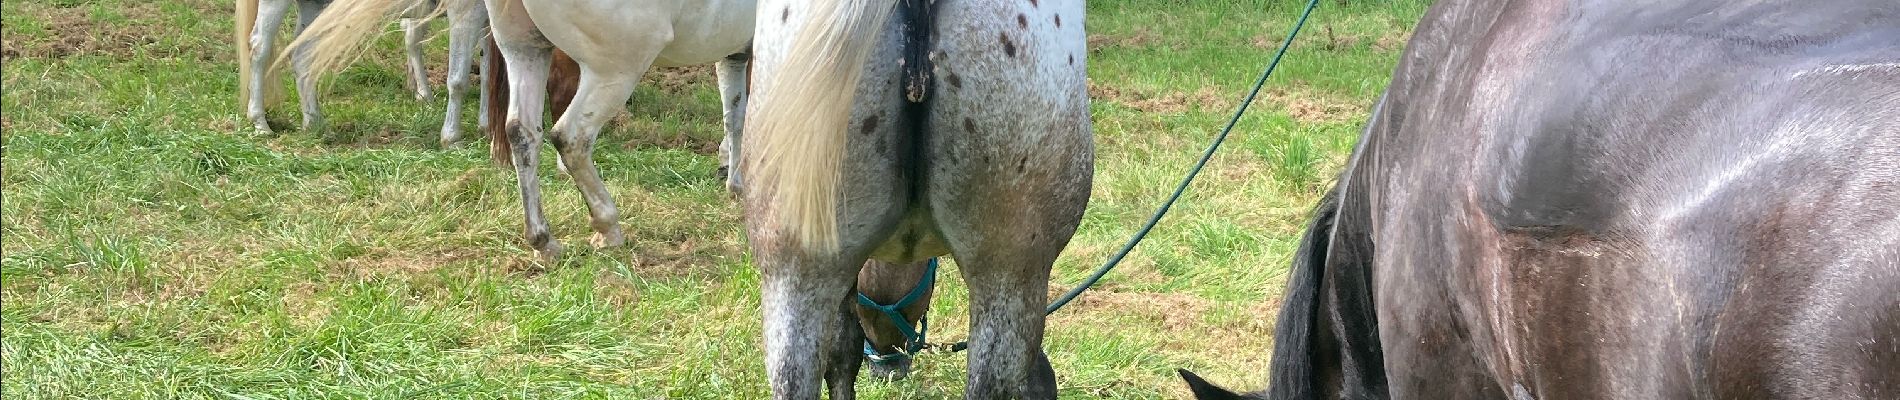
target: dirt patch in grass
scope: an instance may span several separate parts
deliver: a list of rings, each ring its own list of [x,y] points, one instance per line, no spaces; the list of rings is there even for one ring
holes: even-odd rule
[[[1091,82],[1088,90],[1093,99],[1107,101],[1129,107],[1145,113],[1164,114],[1177,114],[1196,109],[1209,112],[1226,112],[1233,109],[1242,93],[1227,91],[1212,87],[1203,87],[1192,92],[1178,91],[1153,91],[1125,88]],[[1269,88],[1263,92],[1256,105],[1267,105],[1280,107],[1295,120],[1307,123],[1338,122],[1349,120],[1365,114],[1364,106],[1306,89]]]
[[[713,65],[698,65],[675,67],[654,68],[648,72],[644,79],[649,83],[668,93],[676,94],[689,93],[695,88],[716,85],[716,73]]]
[[[63,58],[85,55],[105,55],[120,58],[128,58],[137,55],[139,48],[157,43],[163,30],[155,29],[139,23],[111,23],[96,21],[90,16],[87,7],[55,7],[42,5],[22,8],[22,12],[36,15],[45,25],[47,40],[23,41],[5,40],[0,55],[7,59],[18,57],[43,58]],[[157,15],[160,11],[156,3],[136,2],[120,12],[125,15]]]
[[[1091,98],[1116,103],[1147,113],[1178,114],[1197,107],[1206,110],[1216,110],[1230,108],[1231,100],[1227,100],[1223,93],[1211,87],[1204,87],[1194,92],[1162,91],[1158,93],[1148,91],[1098,84],[1091,80],[1089,84],[1089,91]]]
[[[1266,91],[1262,100],[1266,103],[1280,106],[1287,114],[1297,121],[1307,123],[1319,123],[1342,122],[1362,117],[1367,112],[1364,105],[1321,94],[1305,89],[1287,89],[1277,88]]]

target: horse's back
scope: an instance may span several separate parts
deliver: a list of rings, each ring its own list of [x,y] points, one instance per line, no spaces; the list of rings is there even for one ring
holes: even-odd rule
[[[1900,398],[1900,112],[1900,3],[1870,0],[1830,2],[1580,2],[1567,6],[1523,2],[1504,7],[1489,27],[1422,24],[1419,32],[1477,45],[1430,54],[1409,53],[1386,106],[1393,115],[1376,117],[1370,135],[1376,180],[1363,184],[1380,206],[1378,298],[1414,302],[1405,306],[1381,305],[1380,319],[1394,394],[1679,398],[1689,397]],[[1454,362],[1467,368],[1431,369],[1430,362]]]

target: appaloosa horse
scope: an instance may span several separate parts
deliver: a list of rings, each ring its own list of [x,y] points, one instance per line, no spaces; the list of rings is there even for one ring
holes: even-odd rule
[[[864,334],[855,320],[854,280],[867,258],[903,266],[948,253],[956,259],[970,291],[971,313],[966,398],[1054,398],[1055,376],[1042,349],[1049,272],[1054,260],[1070,239],[1087,203],[1093,164],[1085,64],[1084,6],[1080,0],[765,0],[760,2],[753,54],[753,95],[737,169],[747,173],[741,194],[755,263],[762,273],[765,361],[774,398],[815,400],[827,384],[833,400],[853,398]]]
[[[1326,399],[1900,399],[1900,2],[1888,0],[1441,0],[1425,14],[1345,170],[1309,226],[1298,252],[1276,332],[1270,385],[1252,398]],[[1202,399],[1242,398],[1182,371]]]

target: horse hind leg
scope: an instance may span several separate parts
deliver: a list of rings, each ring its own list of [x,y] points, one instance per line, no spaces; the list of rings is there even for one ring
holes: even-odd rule
[[[440,136],[440,144],[445,147],[458,142],[461,136],[460,121],[464,101],[470,88],[470,72],[477,47],[481,45],[483,33],[487,30],[488,19],[485,10],[477,0],[451,0],[449,14],[449,68],[446,80],[447,94],[447,104]],[[485,77],[492,72],[484,72]],[[485,101],[481,106],[486,107]]]
[[[750,53],[736,53],[717,62],[716,68],[723,115],[724,136],[719,146],[719,172],[724,174],[728,190],[735,193],[739,191],[743,183],[736,165],[739,152],[737,146],[741,143],[745,111],[747,105]]]
[[[946,56],[932,58],[935,81],[928,113],[933,131],[924,135],[925,194],[934,220],[960,266],[970,292],[971,327],[966,398],[1054,398],[1054,374],[1042,349],[1049,273],[1057,256],[1069,242],[1088,202],[1093,162],[1085,72],[1086,34],[1080,29],[1083,10],[1081,1],[1046,1],[1039,4],[1002,0],[969,0],[936,4],[936,32],[950,32],[984,40],[950,37],[933,38],[935,50]],[[1003,19],[988,17],[999,13],[1024,17]],[[1066,26],[1052,23],[1056,17],[1070,20]]]
[[[252,47],[251,60],[254,72],[249,76],[252,93],[247,99],[246,115],[257,131],[267,133],[271,131],[266,118],[266,103],[271,92],[269,85],[278,84],[270,79],[271,64],[276,55],[273,51],[277,36],[283,22],[292,4],[291,0],[261,0],[248,45]]]
[[[504,125],[506,139],[500,147],[507,148],[517,179],[524,212],[524,235],[538,257],[545,261],[551,261],[558,257],[561,245],[551,237],[542,207],[539,178],[537,173],[539,147],[542,137],[545,81],[550,62],[552,45],[541,38],[519,1],[497,0],[487,2],[491,24],[501,56],[505,58],[510,97]]]
[[[306,131],[322,131],[325,127],[324,119],[318,104],[318,87],[316,77],[310,73],[310,48],[306,45],[293,49],[293,65],[296,75],[296,83],[303,114],[303,123],[302,128]],[[299,16],[297,27],[297,34],[301,34],[304,29],[321,14],[330,1],[327,0],[298,0]]]
[[[624,235],[619,224],[619,215],[613,200],[591,158],[595,141],[600,130],[609,119],[618,114],[631,95],[635,85],[653,58],[647,55],[646,60],[613,65],[613,72],[600,72],[591,65],[583,66],[579,86],[569,109],[561,115],[554,127],[555,135],[552,139],[565,171],[572,177],[588,205],[594,234],[590,243],[597,247],[615,247],[624,243]],[[657,55],[659,47],[653,46],[653,54]]]

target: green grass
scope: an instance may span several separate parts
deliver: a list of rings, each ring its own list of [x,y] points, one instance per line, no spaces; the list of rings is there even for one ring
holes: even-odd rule
[[[631,240],[624,249],[586,250],[585,208],[568,180],[546,164],[543,173],[553,233],[571,249],[557,265],[537,265],[522,246],[513,178],[488,164],[483,146],[437,147],[442,102],[417,103],[403,87],[395,34],[385,36],[365,60],[333,80],[322,100],[333,129],[320,135],[288,129],[267,137],[250,133],[236,111],[228,1],[97,1],[0,2],[6,45],[3,79],[0,260],[0,386],[8,398],[758,398],[767,395],[759,345],[757,274],[748,264],[737,212],[712,171],[720,118],[716,92],[705,68],[649,78],[596,153]],[[1171,371],[1181,366],[1244,389],[1262,384],[1283,270],[1309,207],[1341,163],[1423,5],[1418,1],[1325,1],[1258,103],[1173,214],[1099,287],[1050,319],[1047,346],[1064,396],[1078,398],[1184,398],[1187,394]],[[1147,217],[1226,118],[1298,12],[1299,1],[1116,0],[1088,4],[1098,170],[1089,212],[1056,269],[1052,290],[1066,289],[1106,258]],[[939,398],[960,396],[965,354],[925,355],[908,381],[858,383],[866,398]],[[943,279],[933,306],[933,338],[952,341],[966,336],[965,289],[957,279]],[[295,127],[295,106],[286,101],[270,115],[279,127]],[[438,82],[445,39],[436,38],[431,51]]]

